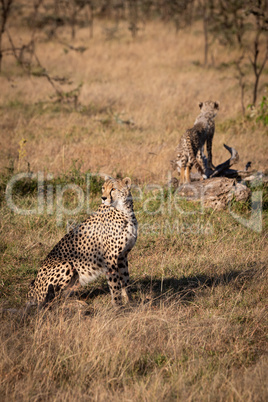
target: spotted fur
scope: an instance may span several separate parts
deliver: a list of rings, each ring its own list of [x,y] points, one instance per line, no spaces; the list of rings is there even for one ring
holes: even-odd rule
[[[106,276],[112,297],[112,303],[120,304],[122,294],[128,301],[130,297],[129,290],[128,254],[135,244],[137,237],[137,221],[133,209],[133,203],[130,190],[131,184],[130,177],[122,180],[109,179],[105,182],[102,189],[102,203],[96,213],[92,215],[77,227],[64,236],[54,247],[43,262],[35,280],[31,283],[28,295],[30,304],[42,305],[54,298],[56,293],[65,289],[70,286],[78,279],[83,287],[104,272]]]
[[[193,127],[187,130],[185,134],[183,135],[177,148],[177,157],[175,162],[177,169],[180,174],[180,183],[190,182],[190,171],[193,165],[201,175],[205,178],[205,169],[203,161],[204,157],[204,146],[206,142],[208,156],[207,160],[208,168],[213,168],[212,159],[212,144],[215,128],[215,118],[219,109],[219,103],[212,101],[200,102],[199,105],[201,111],[196,119]]]

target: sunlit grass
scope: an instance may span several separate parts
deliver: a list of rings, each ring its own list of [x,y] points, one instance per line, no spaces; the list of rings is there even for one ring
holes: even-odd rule
[[[200,26],[194,25],[176,36],[173,27],[159,22],[148,23],[135,41],[131,40],[125,21],[116,40],[104,41],[103,27],[108,21],[95,21],[94,38],[89,41],[87,29],[78,29],[75,45],[85,45],[89,49],[82,54],[67,52],[57,39],[46,41],[41,34],[36,43],[37,55],[50,74],[69,77],[74,84],[63,86],[66,92],[83,83],[78,105],[55,103],[51,97],[53,90],[45,78],[26,75],[10,56],[4,57],[0,79],[0,126],[1,132],[0,169],[0,307],[0,399],[4,401],[94,400],[99,401],[217,401],[263,401],[267,400],[267,263],[267,186],[256,182],[251,188],[262,193],[262,232],[256,232],[240,223],[234,215],[250,220],[253,206],[251,200],[241,203],[233,201],[229,209],[218,211],[203,207],[202,203],[179,198],[169,184],[172,175],[170,163],[180,136],[192,125],[198,113],[198,102],[211,99],[220,101],[220,111],[216,119],[216,131],[213,146],[214,164],[220,163],[229,157],[223,147],[223,142],[236,148],[241,160],[235,167],[242,169],[250,160],[254,170],[265,171],[267,167],[267,134],[263,123],[241,117],[240,95],[231,53],[221,48],[213,47],[215,65],[206,69],[202,67],[203,43]],[[114,311],[105,277],[100,278],[68,299],[56,300],[51,309],[22,316],[29,284],[36,275],[42,261],[71,225],[82,221],[100,205],[100,190],[103,177],[100,173],[121,177],[130,176],[133,184],[134,207],[139,224],[139,238],[128,258],[133,301],[130,305]],[[38,209],[34,214],[17,214],[8,202],[6,187],[17,173],[37,174],[17,180],[11,193],[14,205],[22,211]],[[11,21],[10,31],[16,40],[29,39],[30,32]],[[78,187],[85,196],[75,215],[67,213],[79,207]],[[245,101],[249,103],[252,82],[250,77]],[[58,34],[66,39],[70,33],[63,27]],[[267,71],[262,77],[260,88],[264,88]]]

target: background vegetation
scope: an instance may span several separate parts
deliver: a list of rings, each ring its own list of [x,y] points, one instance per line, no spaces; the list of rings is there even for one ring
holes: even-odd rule
[[[240,154],[239,169],[251,160],[253,170],[267,173],[267,37],[266,2],[212,1],[36,1],[2,0],[1,5],[1,35],[0,116],[1,138],[0,161],[0,251],[1,255],[0,300],[1,305],[0,400],[112,400],[194,400],[267,401],[267,189],[261,181],[254,182],[251,189],[262,194],[262,231],[255,232],[239,223],[229,211],[215,211],[178,198],[168,184],[172,173],[170,163],[180,136],[192,125],[198,113],[198,101],[213,99],[220,101],[213,147],[214,164],[227,159],[223,143],[235,147]],[[53,246],[67,232],[66,224],[83,220],[88,215],[86,206],[74,216],[65,216],[60,227],[57,222],[56,190],[69,183],[78,184],[86,195],[89,173],[104,173],[119,177],[129,175],[134,183],[135,209],[139,223],[139,238],[130,255],[130,270],[133,304],[118,311],[112,309],[105,279],[101,278],[72,298],[55,303],[50,310],[21,319],[29,282],[35,277],[42,260]],[[17,181],[12,197],[18,208],[36,208],[38,194],[43,193],[46,207],[43,214],[17,215],[8,207],[5,196],[6,186],[14,175],[20,172],[44,174],[44,188],[38,188],[37,176]],[[91,175],[89,209],[94,211],[100,203],[101,177]],[[255,205],[250,201],[246,203],[233,202],[229,210],[248,220]],[[66,190],[63,201],[66,208],[76,208],[77,194]],[[257,97],[254,101],[258,73]],[[48,194],[52,195],[48,209]]]

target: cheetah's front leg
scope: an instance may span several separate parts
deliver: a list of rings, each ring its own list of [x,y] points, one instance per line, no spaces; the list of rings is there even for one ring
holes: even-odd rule
[[[111,293],[112,299],[112,304],[116,305],[120,305],[122,300],[121,295],[121,287],[117,261],[116,259],[111,260],[113,261],[106,262],[107,269],[106,274],[106,276],[109,288]]]
[[[126,302],[130,302],[131,300],[131,295],[129,287],[129,277],[128,264],[127,255],[126,255],[118,258],[118,265],[120,280],[121,285],[122,295],[126,301]]]

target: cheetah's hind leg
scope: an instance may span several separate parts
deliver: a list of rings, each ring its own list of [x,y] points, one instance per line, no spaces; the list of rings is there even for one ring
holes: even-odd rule
[[[64,298],[67,298],[73,295],[77,290],[81,288],[81,286],[79,282],[79,275],[77,271],[73,267],[72,272],[72,277],[71,277],[69,282],[66,287],[62,290],[62,294]]]
[[[74,267],[72,262],[68,262],[63,269],[65,270],[64,275],[65,275],[63,283],[59,280],[58,282],[48,284],[47,291],[43,302],[39,304],[39,308],[45,307],[50,304],[55,298],[59,299],[63,296],[64,299],[68,298],[72,294],[77,290],[77,285],[79,276],[78,273]]]
[[[185,183],[191,183],[190,172],[190,166],[186,166],[185,177]]]
[[[180,172],[180,180],[179,184],[182,185],[184,184],[185,178],[185,167],[182,166]]]
[[[41,307],[45,307],[51,303],[55,297],[55,290],[53,284],[49,284],[46,296],[42,304],[40,304],[39,309],[41,309]]]

